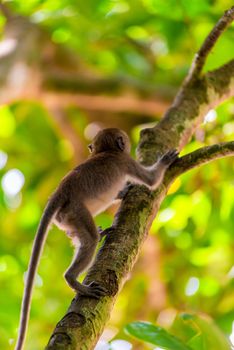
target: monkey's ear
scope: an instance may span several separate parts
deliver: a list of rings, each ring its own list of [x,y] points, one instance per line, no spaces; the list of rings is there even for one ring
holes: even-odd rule
[[[89,144],[88,147],[89,150],[92,154],[93,148],[93,144]]]
[[[122,136],[118,136],[120,137],[117,137],[116,143],[118,148],[122,151],[124,151],[125,145],[124,140]]]

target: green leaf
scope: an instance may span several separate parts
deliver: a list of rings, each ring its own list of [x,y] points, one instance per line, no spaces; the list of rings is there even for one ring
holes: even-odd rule
[[[134,322],[129,324],[125,327],[125,331],[131,335],[135,337],[148,343],[150,343],[159,346],[164,349],[171,350],[191,350],[191,348],[187,346],[180,340],[169,333],[164,329],[160,327],[154,325],[150,323],[142,322]]]
[[[230,350],[230,345],[227,339],[220,329],[216,325],[208,316],[203,315],[181,314],[176,318],[173,325],[171,329],[173,333],[180,334],[182,339],[189,345],[191,349],[196,350],[221,350]]]

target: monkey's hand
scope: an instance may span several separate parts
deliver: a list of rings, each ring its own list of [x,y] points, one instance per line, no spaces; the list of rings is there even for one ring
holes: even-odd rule
[[[170,150],[163,155],[160,159],[160,163],[164,165],[167,169],[178,157],[179,152],[175,149],[171,149],[173,150]]]

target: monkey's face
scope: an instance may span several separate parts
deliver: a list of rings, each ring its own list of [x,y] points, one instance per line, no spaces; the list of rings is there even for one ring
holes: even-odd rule
[[[123,131],[117,128],[109,128],[99,131],[98,133],[95,137],[92,143],[88,146],[92,154],[96,154],[102,152],[116,151],[129,153],[131,145],[127,134]]]

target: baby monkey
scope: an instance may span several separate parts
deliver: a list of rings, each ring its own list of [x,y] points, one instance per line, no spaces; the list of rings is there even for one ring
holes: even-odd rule
[[[34,242],[27,277],[21,309],[20,326],[18,339],[15,350],[21,350],[23,346],[28,321],[32,290],[34,280],[40,256],[49,226],[52,222],[61,229],[65,231],[72,240],[77,248],[72,262],[65,274],[65,278],[69,286],[80,295],[91,297],[98,297],[105,295],[106,291],[102,286],[94,282],[88,285],[84,285],[77,281],[77,277],[91,264],[99,239],[99,235],[93,219],[94,216],[102,212],[114,202],[120,192],[124,187],[127,181],[132,180],[136,182],[145,184],[151,188],[156,189],[162,181],[166,170],[176,159],[178,155],[177,150],[170,150],[159,159],[159,161],[149,168],[145,168],[130,157],[130,142],[126,133],[120,129],[114,128],[109,128],[98,132],[92,143],[89,147],[91,154],[88,160],[75,168],[64,177],[58,187],[49,200],[42,216]]]

